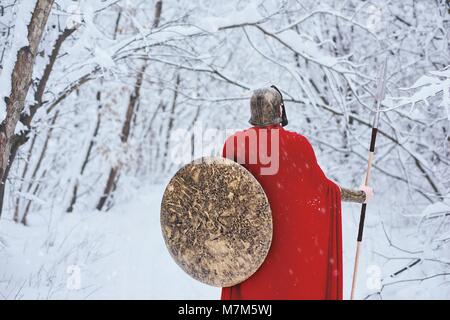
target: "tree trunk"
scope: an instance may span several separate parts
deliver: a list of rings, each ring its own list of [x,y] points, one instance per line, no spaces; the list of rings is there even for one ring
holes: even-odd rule
[[[29,167],[32,153],[34,148],[35,143],[37,139],[37,135],[36,133],[33,137],[27,156],[27,159],[22,173],[21,178],[19,189],[19,194],[16,199],[16,202],[14,212],[14,220],[16,223],[19,222],[20,206],[20,195],[23,189],[24,180],[25,180]]]
[[[23,216],[21,220],[21,223],[26,226],[28,225],[28,216],[32,202],[33,201],[29,201],[25,209]],[[34,196],[38,193],[40,186],[40,185],[41,184],[37,183],[33,191],[33,196]],[[40,178],[41,181],[44,178],[47,172],[45,169]]]
[[[85,169],[89,161],[95,142],[95,140],[98,134],[100,128],[101,120],[101,110],[102,106],[101,101],[101,92],[99,91],[98,90],[97,95],[98,107],[96,125],[93,133],[85,156],[80,171],[80,178],[84,173]],[[67,208],[66,212],[72,212],[75,204],[77,200],[78,189],[79,185],[79,181],[77,181],[74,186],[72,194],[72,196],[69,207]]]
[[[125,117],[125,119],[120,137],[122,144],[126,144],[128,140],[130,134],[132,121],[140,96],[141,89],[146,68],[147,68],[147,63],[146,60],[138,73],[135,84],[133,93],[131,94]],[[96,207],[97,210],[102,210],[106,202],[110,196],[112,192],[116,187],[117,183],[117,178],[120,170],[121,164],[118,164],[113,167],[110,170],[106,184],[102,195]],[[158,27],[160,20],[162,8],[162,1],[160,0],[155,3],[155,12],[154,16],[153,27]]]
[[[51,122],[51,126],[50,127],[45,141],[40,154],[36,165],[34,169],[30,178],[30,182],[29,184],[26,192],[29,193],[33,186],[34,185],[33,180],[35,179],[40,168],[47,150],[49,142],[51,138],[53,129],[59,114],[59,110],[57,110],[54,115]],[[28,214],[29,209],[32,201],[28,199],[28,204],[27,204],[25,212],[22,219],[22,223],[25,224],[24,221],[26,222],[26,217]],[[33,194],[35,194],[39,188],[39,183],[38,181],[34,190]]]
[[[35,103],[30,108],[28,114],[21,114],[20,120],[28,129],[16,136],[19,143],[16,143],[11,149],[11,154],[14,155],[9,161],[5,176],[5,182],[8,175],[9,169],[12,166],[15,159],[15,155],[20,147],[28,141],[28,136],[30,132],[32,120],[37,111],[43,104],[43,97],[50,75],[53,70],[54,65],[59,54],[60,49],[63,43],[76,29],[65,29],[58,37],[49,58],[49,60],[45,68],[42,76],[38,84],[34,95]],[[4,190],[5,186],[3,183],[0,187],[0,214],[1,216],[2,205],[4,197]],[[20,200],[18,196],[16,204],[14,219],[17,223],[18,219],[18,208]],[[25,174],[29,164],[27,163],[23,174]],[[31,146],[28,160],[31,156],[31,152],[32,148]],[[33,146],[36,136],[35,137],[32,144]],[[19,189],[22,190],[22,184]]]
[[[130,97],[121,134],[120,139],[122,144],[126,144],[129,138],[134,111],[140,96],[140,92],[147,64],[145,62],[138,74],[137,77],[133,92]],[[120,169],[120,164],[118,164],[113,167],[110,170],[105,188],[103,193],[96,207],[97,210],[102,210],[116,183],[117,183],[116,178]]]
[[[20,117],[31,82],[35,60],[38,49],[54,0],[37,0],[28,27],[28,32],[27,37],[28,41],[28,45],[18,50],[16,62],[13,69],[11,77],[11,89],[10,96],[4,98],[6,103],[6,117],[0,125],[0,181],[4,194],[4,187],[9,171],[8,165],[11,158],[15,156],[10,150],[13,146],[15,129]],[[3,200],[1,200],[0,206],[3,206]]]
[[[109,173],[107,182],[102,196],[101,196],[99,201],[96,207],[97,210],[102,210],[113,188],[115,181],[119,168],[120,167],[116,166],[112,168],[111,169]]]
[[[175,115],[175,111],[177,103],[178,92],[178,88],[180,83],[180,76],[178,72],[176,79],[175,89],[174,93],[171,107],[169,115],[168,124],[166,132],[165,141],[164,151],[163,162],[162,170],[164,173],[167,168],[166,169],[167,160],[171,134],[172,128],[173,130],[173,126]]]
[[[10,149],[9,159],[8,164],[5,169],[2,179],[0,183],[0,217],[3,209],[4,198],[6,186],[7,177],[8,177],[11,166],[16,156],[18,148],[18,146],[22,144],[22,143],[17,136],[13,136]],[[21,136],[20,139],[22,138]]]

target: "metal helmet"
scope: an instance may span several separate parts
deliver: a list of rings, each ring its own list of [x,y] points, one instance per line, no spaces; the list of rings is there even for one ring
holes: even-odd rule
[[[265,126],[277,124],[282,124],[282,126],[286,126],[288,123],[283,98],[281,92],[273,84],[270,88],[266,88],[258,89],[254,91],[250,101],[251,113],[250,124],[257,126]],[[280,105],[282,110],[281,116],[280,114]]]

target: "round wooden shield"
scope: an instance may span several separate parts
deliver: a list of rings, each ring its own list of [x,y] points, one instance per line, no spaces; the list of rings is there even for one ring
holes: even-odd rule
[[[226,158],[206,157],[194,161],[181,168],[170,181],[164,193],[161,208],[161,226],[164,239],[170,253],[178,265],[193,278],[210,285],[220,287],[232,286],[246,280],[259,268],[265,259],[270,248],[272,236],[272,217],[269,202],[261,186],[251,173],[242,166]]]

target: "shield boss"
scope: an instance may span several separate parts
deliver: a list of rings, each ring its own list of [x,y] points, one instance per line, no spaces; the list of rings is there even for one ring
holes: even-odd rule
[[[206,157],[194,161],[181,168],[170,181],[164,193],[161,208],[161,226],[164,239],[170,253],[178,265],[193,278],[210,285],[220,287],[232,286],[243,281],[252,275],[261,265],[268,254],[272,237],[272,218],[269,202],[261,186],[251,173],[239,164],[224,158]]]

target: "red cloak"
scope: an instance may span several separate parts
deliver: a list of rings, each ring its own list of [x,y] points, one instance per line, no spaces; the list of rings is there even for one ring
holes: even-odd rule
[[[250,278],[235,286],[222,289],[221,300],[250,299],[342,299],[342,243],[341,220],[341,199],[340,188],[326,177],[318,164],[312,146],[304,136],[284,129],[280,125],[261,128],[255,127],[239,132],[228,138],[222,155],[240,163],[253,174],[262,186],[268,198],[271,207],[273,219],[273,234],[272,243],[267,258],[261,266]],[[279,157],[272,157],[273,162],[278,160],[278,169],[275,174],[262,174],[261,168],[277,168],[275,163],[268,164],[266,155],[275,156],[278,150]],[[250,142],[251,138],[256,136],[258,143]],[[278,148],[274,143],[276,137],[279,143]],[[253,159],[257,154],[257,162]]]

